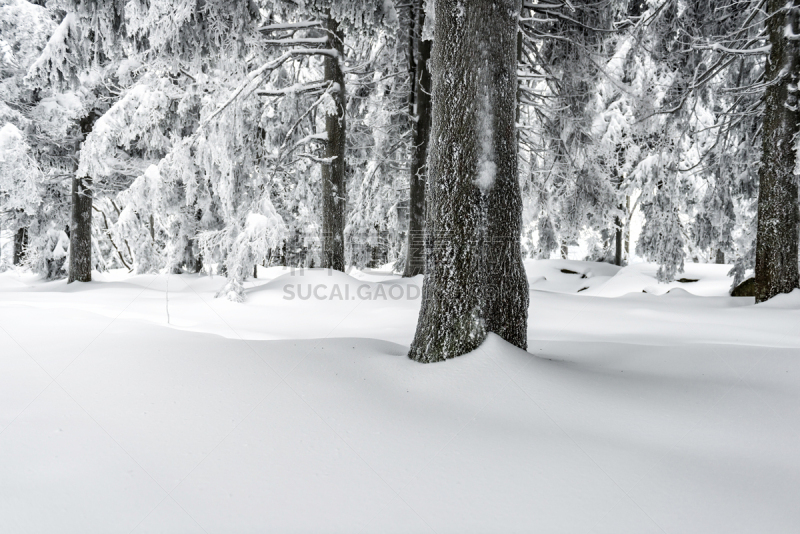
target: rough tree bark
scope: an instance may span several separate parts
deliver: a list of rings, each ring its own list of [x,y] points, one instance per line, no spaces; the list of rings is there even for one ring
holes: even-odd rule
[[[420,315],[409,357],[420,362],[435,362],[461,355],[477,348],[491,330],[522,349],[526,347],[528,289],[520,254],[521,198],[517,173],[515,115],[517,22],[520,6],[519,0],[436,0],[435,39],[432,54],[432,107],[433,115],[428,164],[428,193],[426,211],[426,268]]]
[[[336,103],[336,114],[326,116],[327,141],[325,158],[333,158],[331,162],[322,164],[322,193],[323,199],[322,236],[322,267],[344,271],[345,267],[344,244],[345,209],[346,205],[345,158],[346,129],[345,106],[345,82],[342,64],[344,57],[344,35],[337,21],[328,14],[325,25],[328,39],[327,49],[336,50],[336,56],[326,56],[324,62],[324,79],[334,85],[333,97]]]
[[[14,236],[13,259],[13,264],[17,265],[21,264],[25,257],[25,251],[27,247],[28,238],[27,229],[23,227],[18,229]]]
[[[69,271],[68,284],[75,281],[86,282],[91,281],[91,251],[92,193],[91,186],[93,180],[89,177],[80,178],[75,176],[72,181],[72,213],[70,229],[70,244]]]
[[[92,252],[91,239],[92,207],[92,177],[79,177],[76,172],[72,180],[72,209],[70,229],[69,271],[68,284],[75,281],[86,282],[91,281],[91,256]],[[80,124],[81,131],[84,137],[90,133],[98,115],[92,110],[88,115],[81,119]]]
[[[413,126],[413,140],[410,182],[409,223],[406,249],[407,253],[403,276],[408,277],[424,273],[424,253],[426,168],[431,120],[431,77],[428,65],[431,53],[431,41],[421,39],[425,20],[425,12],[421,0],[415,0],[411,8],[415,10],[415,21],[410,27],[413,59],[410,63],[410,70],[413,76],[413,85],[412,114],[415,118]]]
[[[622,218],[619,216],[615,216],[614,221],[615,245],[614,265],[621,266],[623,261],[623,241],[624,237],[623,232],[624,228]],[[622,185],[622,177],[614,170],[613,176],[613,180],[618,191]],[[619,203],[618,208],[620,212],[626,211],[626,206]],[[618,147],[616,156],[619,162],[619,156],[620,152]]]
[[[623,252],[623,230],[622,221],[618,215],[615,219],[615,255],[614,264],[618,266],[622,266]]]
[[[800,80],[800,42],[786,38],[786,26],[796,35],[799,31],[797,20],[798,0],[791,1],[791,10],[785,10],[786,2],[781,0],[768,0],[767,7],[770,17],[767,24],[771,49],[765,72],[768,83],[765,95],[766,108],[762,130],[763,142],[762,158],[759,173],[758,217],[756,250],[755,289],[756,302],[763,302],[778,294],[792,291],[800,281],[798,273],[798,188],[794,173],[796,154],[794,139],[798,131],[798,84]]]

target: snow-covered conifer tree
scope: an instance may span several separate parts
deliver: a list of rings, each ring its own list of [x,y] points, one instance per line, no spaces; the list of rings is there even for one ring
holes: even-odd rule
[[[490,331],[523,348],[527,346],[527,315],[528,293],[520,253],[521,200],[517,172],[515,116],[516,112],[516,61],[517,25],[520,3],[514,1],[496,2],[436,0],[435,9],[435,38],[432,54],[432,96],[433,114],[429,162],[426,231],[426,267],[420,316],[409,356],[419,362],[434,362],[458,356],[477,348]]]

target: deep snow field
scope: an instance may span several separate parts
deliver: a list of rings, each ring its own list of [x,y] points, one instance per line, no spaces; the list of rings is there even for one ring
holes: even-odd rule
[[[198,275],[129,275],[123,272],[97,273],[93,283],[43,282],[33,275],[12,271],[0,274],[0,532],[5,533],[415,533],[795,533],[800,532],[800,290],[756,306],[751,298],[729,298],[728,266],[689,264],[680,276],[697,282],[657,284],[653,265],[639,264],[621,269],[605,264],[552,260],[525,262],[531,286],[528,353],[492,336],[476,352],[443,363],[424,365],[406,359],[420,304],[415,291],[423,279],[402,280],[386,271],[353,271],[348,274],[268,268],[247,283],[248,297],[244,304],[213,298],[225,279]],[[309,283],[324,300],[307,297]]]

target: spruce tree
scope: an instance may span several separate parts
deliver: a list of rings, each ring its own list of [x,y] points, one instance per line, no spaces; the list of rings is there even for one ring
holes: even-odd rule
[[[796,165],[796,138],[799,124],[797,89],[800,78],[800,47],[797,40],[798,28],[797,20],[798,1],[791,2],[788,10],[784,1],[769,0],[767,6],[770,17],[766,23],[771,47],[765,74],[767,84],[765,96],[766,106],[762,131],[762,158],[759,175],[758,218],[756,253],[756,302],[762,302],[778,294],[792,291],[800,280],[798,273],[798,187],[794,173]]]
[[[69,269],[68,284],[75,281],[86,282],[91,281],[92,258],[92,202],[93,198],[92,183],[92,178],[88,176],[82,176],[76,171],[72,178],[71,203],[71,209]],[[81,130],[84,135],[88,135],[91,131],[96,117],[92,112],[81,121]]]
[[[491,330],[521,348],[526,348],[528,289],[520,255],[521,199],[517,175],[515,114],[517,21],[520,9],[519,1],[437,0],[435,8],[435,36],[432,53],[432,124],[430,152],[428,162],[428,194],[426,210],[426,270],[419,321],[409,357],[420,362],[435,362],[461,355],[477,348]]]
[[[326,118],[327,141],[326,146],[326,161],[322,166],[322,231],[322,267],[341,271],[345,271],[344,238],[344,231],[346,216],[346,181],[345,170],[346,124],[345,77],[342,69],[344,58],[344,34],[340,27],[339,22],[328,13],[325,25],[327,36],[327,48],[336,52],[324,57],[324,78],[327,83],[332,84],[335,103],[335,113],[328,114]]]
[[[431,118],[431,76],[428,64],[430,57],[432,44],[431,40],[423,40],[422,33],[425,21],[425,13],[422,1],[416,0],[412,5],[414,22],[411,26],[412,68],[412,89],[413,139],[409,188],[409,220],[406,262],[403,276],[409,277],[424,273],[424,233],[426,170]]]

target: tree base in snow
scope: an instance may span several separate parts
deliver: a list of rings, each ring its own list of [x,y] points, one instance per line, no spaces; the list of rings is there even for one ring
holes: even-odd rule
[[[433,115],[428,171],[425,232],[416,236],[415,242],[424,237],[425,273],[420,314],[409,358],[424,363],[443,361],[475,350],[491,331],[524,350],[527,344],[527,320],[528,286],[522,263],[520,245],[522,204],[517,171],[515,111],[517,20],[521,4],[514,0],[499,2],[440,0],[436,4],[435,33],[437,37],[432,51],[433,77],[432,97]]]

